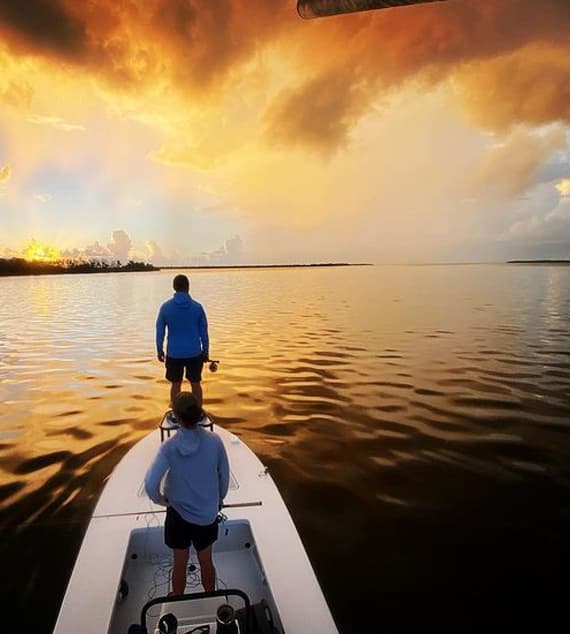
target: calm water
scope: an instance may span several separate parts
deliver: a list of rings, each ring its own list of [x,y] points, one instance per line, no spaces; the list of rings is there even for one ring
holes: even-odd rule
[[[532,618],[567,617],[565,607],[570,564],[570,267],[489,265],[190,271],[193,295],[207,307],[214,358],[222,360],[217,374],[205,373],[205,404],[219,422],[241,436],[269,467],[293,515],[341,632],[374,631],[405,632],[418,623],[442,632],[517,631]],[[107,476],[128,449],[156,425],[168,402],[168,386],[154,354],[154,322],[158,305],[169,296],[173,271],[150,273],[0,278],[0,540],[4,570],[2,585],[3,616],[25,610],[25,623],[36,633],[51,632],[86,523]]]

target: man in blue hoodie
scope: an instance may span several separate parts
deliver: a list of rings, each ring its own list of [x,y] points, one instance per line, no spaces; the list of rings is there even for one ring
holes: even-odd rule
[[[217,515],[229,486],[229,465],[226,451],[222,441],[216,433],[204,429],[198,424],[202,415],[201,409],[193,395],[188,392],[181,392],[175,398],[173,404],[174,414],[181,427],[174,435],[162,443],[153,463],[145,474],[145,491],[154,503],[167,506],[164,535],[166,545],[173,550],[172,594],[183,594],[186,587],[189,549],[192,544],[197,552],[204,591],[214,591],[216,574],[212,558],[212,546],[218,535]],[[166,473],[164,491],[161,491],[161,482]]]
[[[174,296],[161,305],[156,322],[156,342],[157,356],[160,362],[165,362],[166,370],[166,378],[171,384],[170,395],[171,407],[176,396],[180,392],[185,372],[193,393],[200,407],[203,399],[201,381],[203,364],[209,361],[209,346],[208,325],[205,311],[201,304],[194,300],[189,293],[190,284],[187,276],[181,274],[175,276],[173,282]],[[167,347],[166,358],[164,352],[164,341],[167,330]]]

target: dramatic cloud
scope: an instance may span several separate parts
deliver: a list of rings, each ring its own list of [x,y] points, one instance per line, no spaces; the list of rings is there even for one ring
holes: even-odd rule
[[[364,85],[347,83],[346,73],[340,70],[325,72],[296,89],[288,89],[279,94],[266,111],[265,118],[267,123],[266,134],[270,141],[280,145],[294,145],[298,143],[319,149],[328,154],[337,148],[347,145],[350,131],[367,109],[371,96],[371,90]]]
[[[87,257],[100,258],[106,258],[111,256],[115,253],[108,248],[102,245],[97,241],[91,245],[89,245],[83,250],[82,254]]]
[[[497,193],[512,197],[520,195],[526,191],[534,182],[541,166],[551,155],[555,151],[566,147],[566,135],[563,129],[557,128],[542,134],[532,133],[524,130],[518,129],[508,136],[506,140],[493,146],[488,153],[474,175],[474,184],[476,191],[483,192],[487,195]]]
[[[83,23],[74,17],[69,8],[72,3],[59,0],[29,0],[25,3],[18,0],[3,0],[0,4],[0,22],[4,36],[14,44],[17,48],[28,49],[31,43],[38,52],[53,53],[67,57],[81,54],[84,47],[84,39],[86,35]]]
[[[181,261],[176,261],[177,254],[171,254],[174,263],[183,264],[187,263],[193,265],[212,266],[237,265],[241,263],[243,244],[240,236],[236,235],[231,238],[224,241],[224,245],[216,250],[210,252],[204,251],[196,256],[192,256]]]
[[[111,242],[107,245],[109,252],[115,256],[120,261],[124,264],[129,258],[132,246],[132,243],[127,233],[122,230],[113,231]]]
[[[431,84],[455,75],[465,104],[481,124],[503,130],[514,122],[541,123],[552,121],[569,121],[570,6],[567,0],[464,0],[308,21],[300,19],[291,0],[209,0],[149,0],[144,7],[126,0],[101,0],[79,3],[68,0],[8,0],[0,7],[0,32],[17,55],[39,56],[58,63],[65,59],[66,67],[79,75],[88,71],[118,97],[126,94],[142,101],[175,93],[190,107],[219,102],[253,62],[276,52],[281,64],[282,85],[275,85],[272,72],[266,83],[269,101],[264,118],[267,137],[279,144],[301,144],[329,153],[346,144],[353,126],[388,92],[409,79]],[[6,99],[23,102],[30,99],[30,86],[11,83],[2,90]],[[184,163],[187,156],[179,139],[178,151],[163,149],[156,155],[166,163]]]
[[[506,130],[515,122],[524,122],[534,126],[557,121],[570,123],[570,43],[565,48],[555,47],[543,41],[500,56],[496,58],[467,65],[459,72],[463,100],[471,113],[476,123],[496,130]],[[570,29],[570,19],[566,23]]]
[[[294,0],[91,0],[82,3],[75,0],[7,0],[0,5],[0,165],[9,161],[18,177],[2,189],[11,171],[7,165],[0,173],[3,233],[16,245],[32,234],[69,248],[108,235],[119,223],[137,240],[150,235],[154,240],[145,245],[121,231],[85,250],[121,261],[147,256],[156,261],[223,263],[261,255],[267,260],[310,260],[317,251],[326,258],[399,259],[402,253],[441,258],[446,244],[461,237],[503,235],[515,222],[542,222],[553,209],[536,191],[567,200],[565,180],[569,178],[568,132],[570,121],[570,2],[562,0],[459,0],[414,7],[306,21],[296,15]],[[49,190],[58,204],[39,206]],[[543,207],[519,209],[529,197]],[[244,237],[246,255],[239,239],[222,240],[234,233]]]
[[[535,215],[515,223],[510,227],[510,232],[513,238],[518,241],[533,244],[556,246],[561,247],[558,255],[567,257],[568,249],[570,246],[570,200],[564,197],[554,209],[544,216]]]
[[[31,52],[91,71],[120,91],[143,90],[150,82],[162,82],[165,76],[169,83],[182,92],[206,95],[211,90],[218,91],[231,70],[259,50],[259,44],[271,39],[288,22],[295,22],[297,16],[287,0],[280,0],[268,3],[264,0],[210,0],[206,3],[187,0],[147,0],[142,8],[138,3],[127,0],[96,0],[80,3],[69,0],[29,0],[24,4],[16,0],[8,0],[0,7],[0,31],[17,52]]]
[[[567,151],[570,147],[570,130],[567,131],[568,142],[565,148],[552,154],[548,161],[543,164],[538,171],[535,180],[540,183],[549,183],[563,179],[570,175],[570,156]]]
[[[377,12],[372,16],[345,16],[324,20],[311,31],[311,39],[300,36],[299,48],[307,73],[296,85],[281,92],[268,109],[269,135],[283,141],[287,136],[294,143],[302,143],[325,150],[344,144],[354,123],[374,106],[384,94],[410,80],[431,85],[450,77],[456,78],[458,93],[475,120],[490,128],[505,129],[517,121],[533,124],[555,121],[570,121],[570,46],[567,35],[570,27],[570,4],[565,0],[548,0],[538,3],[533,0],[459,0],[452,2],[401,10]]]
[[[231,265],[240,264],[243,244],[240,237],[236,235],[225,241],[222,247],[210,253],[202,253],[200,259],[201,262],[214,265]]]
[[[156,241],[150,240],[146,243],[146,251],[147,259],[154,264],[163,264],[167,263],[168,259],[164,254],[161,248]]]

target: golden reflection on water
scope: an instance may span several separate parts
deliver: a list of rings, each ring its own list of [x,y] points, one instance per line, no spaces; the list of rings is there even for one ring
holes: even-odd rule
[[[479,269],[422,267],[192,272],[193,292],[208,310],[214,355],[222,361],[217,375],[205,374],[204,387],[207,406],[223,425],[236,426],[253,448],[266,456],[278,455],[285,437],[290,448],[321,434],[339,441],[365,431],[376,438],[422,436],[456,442],[484,439],[490,431],[476,424],[466,425],[458,413],[493,416],[521,406],[523,394],[517,387],[517,372],[510,372],[509,388],[495,376],[510,365],[523,366],[530,319],[537,318],[527,296],[523,312],[513,296]],[[5,406],[1,421],[5,450],[11,446],[21,461],[44,455],[50,447],[80,454],[97,442],[124,438],[127,446],[155,424],[167,404],[168,390],[161,366],[154,359],[153,332],[156,309],[170,294],[170,272],[155,274],[57,277],[1,280],[14,302],[4,304],[2,315],[8,336],[3,355]],[[554,310],[559,316],[568,297],[553,290],[557,276],[567,276],[567,270],[546,271],[545,291],[549,299],[544,316],[548,327]],[[371,455],[371,464],[398,464],[388,455]],[[503,268],[503,285],[518,273]],[[5,502],[26,496],[24,488]],[[382,420],[398,430],[382,429]],[[10,481],[10,472],[3,471],[3,481]]]
[[[32,285],[31,290],[31,299],[34,311],[37,315],[45,319],[49,318],[50,313],[50,309],[53,305],[57,305],[57,298],[53,296],[57,291],[57,286],[53,284],[49,286],[43,282],[43,279],[36,279],[37,283]]]
[[[204,370],[205,406],[218,422],[241,436],[270,468],[298,524],[340,621],[348,620],[351,602],[364,600],[367,591],[349,593],[331,567],[330,556],[343,543],[345,567],[379,549],[376,532],[404,519],[419,521],[426,507],[440,515],[469,499],[460,489],[479,492],[491,481],[497,491],[542,472],[555,487],[564,481],[568,454],[567,423],[570,412],[570,268],[460,267],[370,267],[212,271],[190,271],[192,292],[208,311],[213,357],[221,361],[216,375]],[[0,414],[0,511],[5,529],[28,526],[85,524],[107,476],[128,448],[157,424],[168,403],[168,385],[154,352],[154,324],[159,304],[170,296],[172,272],[0,279],[0,363],[2,403]],[[355,524],[361,539],[350,539]]]

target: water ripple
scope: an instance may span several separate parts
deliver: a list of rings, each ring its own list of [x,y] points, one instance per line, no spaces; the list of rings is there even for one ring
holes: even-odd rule
[[[367,606],[382,602],[386,632],[424,599],[435,610],[443,595],[462,605],[455,589],[465,588],[465,596],[503,597],[508,587],[536,588],[545,578],[545,556],[570,566],[570,549],[566,546],[570,518],[570,269],[482,267],[379,267],[311,270],[191,271],[192,291],[208,310],[213,357],[221,360],[218,373],[204,375],[205,405],[218,422],[243,438],[269,467],[288,504],[343,632],[366,631]],[[2,408],[0,412],[0,522],[6,543],[19,544],[11,560],[13,569],[40,569],[36,576],[27,575],[12,603],[43,595],[50,606],[44,617],[52,620],[67,578],[63,573],[58,586],[42,563],[49,554],[30,547],[64,528],[76,545],[105,480],[126,450],[156,425],[169,400],[169,387],[154,352],[154,324],[158,305],[170,295],[171,275],[166,273],[0,279],[0,349]],[[347,578],[363,581],[348,588]],[[473,607],[464,599],[465,614]]]

